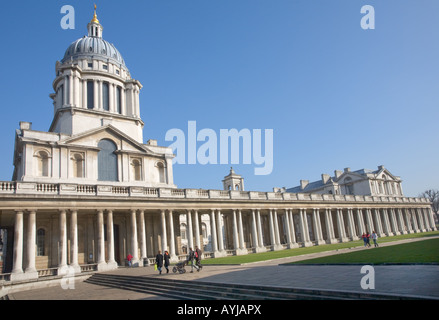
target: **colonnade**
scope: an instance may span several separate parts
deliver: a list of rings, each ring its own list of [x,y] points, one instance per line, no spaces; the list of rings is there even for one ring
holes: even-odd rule
[[[197,246],[202,249],[200,219],[202,214],[208,214],[210,218],[210,239],[211,251],[205,254],[212,257],[219,257],[233,254],[237,255],[283,249],[350,241],[359,239],[363,233],[375,230],[380,237],[436,230],[431,209],[427,207],[382,207],[364,208],[334,207],[328,208],[280,208],[232,209],[228,208],[212,209],[132,209],[123,211],[127,224],[127,232],[124,240],[127,244],[127,251],[133,255],[133,264],[141,266],[157,254],[150,248],[157,248],[162,251],[168,250],[172,261],[178,261],[178,255],[182,253],[178,240],[180,233],[176,229],[179,214],[186,214],[188,247],[194,248]],[[35,266],[37,210],[15,210],[13,266],[10,278],[16,280],[38,278],[38,273]],[[82,272],[78,260],[78,209],[62,209],[58,211],[59,234],[57,275],[67,274],[72,267],[75,272]],[[98,271],[118,268],[115,256],[115,241],[113,232],[114,216],[113,210],[97,209],[95,213],[95,222],[96,256],[94,260]],[[151,228],[146,218],[153,215],[157,218],[157,232],[147,234],[147,227]],[[27,215],[26,237],[24,237],[24,215]],[[148,241],[155,241],[154,247]],[[68,242],[70,250],[68,254]]]
[[[63,94],[54,101],[56,107],[60,108],[66,106],[73,106],[85,109],[90,108],[88,100],[89,96],[88,91],[88,83],[92,83],[93,97],[93,110],[104,111],[104,95],[103,84],[108,83],[108,111],[114,113],[140,118],[140,104],[139,100],[140,86],[135,80],[124,84],[120,82],[114,82],[109,78],[105,80],[90,78],[82,78],[78,70],[73,69],[64,71],[65,73],[63,83]]]

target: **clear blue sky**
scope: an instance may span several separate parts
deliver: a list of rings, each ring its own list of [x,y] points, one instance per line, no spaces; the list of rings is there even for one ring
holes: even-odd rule
[[[269,175],[254,175],[255,163],[232,165],[245,179],[246,190],[271,191],[273,187],[292,187],[298,185],[300,179],[318,180],[322,174],[349,167],[353,170],[364,168],[373,169],[382,164],[402,180],[405,195],[414,196],[429,188],[439,188],[439,104],[439,0],[386,1],[358,0],[186,0],[97,1],[99,19],[104,28],[103,38],[115,44],[124,58],[132,76],[144,85],[141,95],[141,116],[145,123],[144,140],[157,139],[160,145],[170,145],[165,140],[166,132],[174,127],[187,132],[188,121],[196,121],[198,130],[209,127],[219,135],[220,129],[274,129],[273,172]],[[49,96],[55,76],[55,62],[61,59],[69,44],[87,33],[86,26],[93,14],[93,1],[76,0],[66,1],[8,1],[3,3],[0,13],[1,55],[1,104],[0,133],[1,139],[0,180],[10,180],[13,172],[12,162],[15,130],[21,121],[31,121],[35,130],[47,131],[52,121],[53,107]],[[174,181],[180,188],[199,188],[222,189],[222,178],[228,174],[231,164],[201,165],[174,165]],[[60,8],[67,3],[75,8],[75,30],[62,30]],[[360,25],[362,5],[372,5],[375,10],[375,30],[363,30]]]

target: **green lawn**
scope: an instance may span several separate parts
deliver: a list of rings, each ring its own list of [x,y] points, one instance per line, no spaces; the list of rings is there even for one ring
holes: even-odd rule
[[[241,264],[275,259],[303,255],[305,254],[321,252],[354,247],[363,246],[363,240],[355,241],[344,243],[306,247],[276,251],[272,251],[261,253],[244,255],[242,256],[231,256],[220,258],[206,259],[202,261],[203,265],[216,264]],[[416,238],[434,236],[439,236],[439,231],[433,231],[435,232],[430,232],[387,237],[379,238],[379,243],[394,241],[404,239]],[[436,249],[436,258],[438,254],[437,246]],[[382,249],[380,248],[368,248],[371,249]],[[391,247],[395,249],[395,246]]]
[[[429,239],[410,243],[406,243],[388,247],[372,247],[359,251],[346,253],[324,257],[294,262],[291,264],[381,264],[404,263],[439,263],[439,239]]]

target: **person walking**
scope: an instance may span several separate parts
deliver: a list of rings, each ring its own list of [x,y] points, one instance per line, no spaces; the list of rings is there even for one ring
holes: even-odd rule
[[[378,247],[379,246],[377,242],[378,236],[376,232],[374,231],[372,231],[372,237],[374,244],[375,247]]]
[[[192,248],[189,248],[189,253],[188,260],[191,264],[191,273],[193,273],[194,264],[195,254],[195,253]]]
[[[364,234],[363,232],[362,237],[364,243],[364,247],[368,246],[367,245],[367,237],[365,232]]]
[[[196,245],[195,254],[194,252],[196,262],[196,266],[198,267],[197,271],[201,271],[199,270],[202,269],[201,262],[202,257],[202,253],[200,249]]]
[[[131,267],[132,266],[132,262],[131,261],[133,257],[131,254],[128,254],[127,257],[128,266]]]
[[[367,232],[366,236],[367,242],[367,246],[370,247],[371,246],[370,242],[370,238],[371,236],[369,232]]]
[[[169,253],[167,252],[169,251],[165,251],[164,256],[163,254],[164,261],[164,265],[166,269],[166,273],[169,273],[170,257]]]
[[[163,261],[164,260],[163,255],[162,255],[160,250],[159,250],[157,255],[156,256],[156,261],[157,269],[159,272],[160,275],[162,273]]]

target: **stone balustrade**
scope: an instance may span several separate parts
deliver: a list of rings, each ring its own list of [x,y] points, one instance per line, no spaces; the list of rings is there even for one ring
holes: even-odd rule
[[[10,194],[25,195],[29,194],[40,195],[78,195],[82,197],[95,196],[154,198],[193,199],[244,200],[294,201],[313,201],[324,202],[328,201],[355,202],[404,203],[428,203],[428,198],[412,197],[382,196],[346,195],[318,194],[294,193],[284,193],[270,192],[222,190],[190,189],[162,188],[131,186],[97,185],[67,184],[63,183],[57,184],[29,182],[20,182],[2,181],[0,184],[0,195],[5,194]]]

